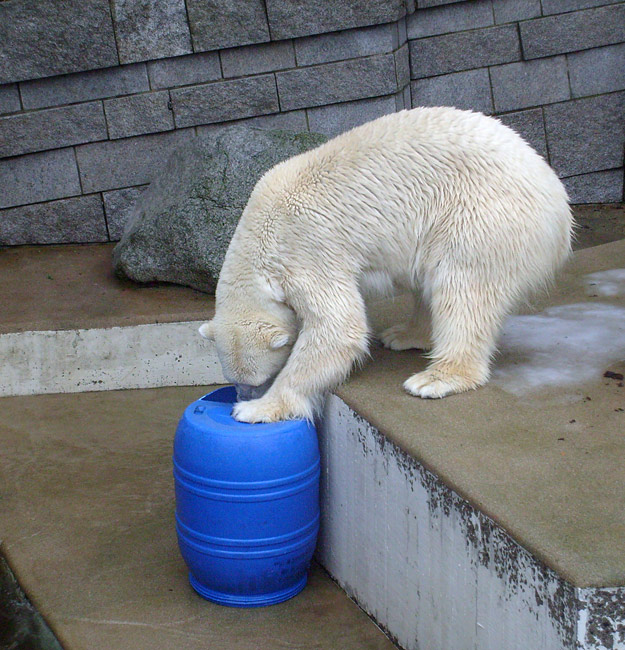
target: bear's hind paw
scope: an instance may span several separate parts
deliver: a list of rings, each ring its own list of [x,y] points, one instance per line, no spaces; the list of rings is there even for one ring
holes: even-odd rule
[[[429,350],[432,346],[427,336],[421,336],[409,326],[406,324],[398,324],[386,329],[378,335],[385,348],[397,351],[412,349]]]

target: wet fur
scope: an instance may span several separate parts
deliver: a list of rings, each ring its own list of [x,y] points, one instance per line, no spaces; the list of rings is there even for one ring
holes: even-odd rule
[[[264,175],[253,191],[228,250],[217,288],[217,312],[205,333],[214,339],[228,379],[253,386],[276,376],[265,396],[235,405],[235,418],[250,422],[313,416],[322,395],[343,380],[368,350],[369,331],[363,300],[364,287],[385,292],[394,287],[408,288],[415,293],[415,310],[405,323],[382,332],[381,339],[390,349],[429,348],[429,368],[406,379],[405,390],[419,397],[441,397],[481,386],[488,380],[490,361],[505,316],[531,293],[546,286],[570,252],[572,219],[564,187],[545,161],[515,133],[495,119],[476,113],[440,107],[415,109],[386,116],[348,132],[311,151],[282,162]],[[283,343],[267,352],[272,340]]]

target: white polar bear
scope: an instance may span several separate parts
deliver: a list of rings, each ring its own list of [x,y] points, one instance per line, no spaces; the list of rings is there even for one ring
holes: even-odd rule
[[[268,422],[292,418],[312,418],[322,395],[346,377],[355,362],[367,353],[369,333],[362,294],[364,283],[409,288],[415,293],[415,310],[407,323],[392,327],[381,334],[382,343],[393,349],[431,349],[429,368],[408,378],[403,385],[409,393],[425,398],[437,398],[478,387],[487,381],[496,339],[505,316],[531,292],[547,285],[570,251],[572,217],[564,187],[546,162],[519,136],[497,120],[478,113],[441,107],[419,108],[388,115],[351,130],[310,151],[277,165],[263,176],[253,191],[230,244],[217,286],[215,319],[199,328],[203,335],[215,341],[226,379],[242,385],[270,387],[262,397],[235,404],[233,416],[243,422]]]

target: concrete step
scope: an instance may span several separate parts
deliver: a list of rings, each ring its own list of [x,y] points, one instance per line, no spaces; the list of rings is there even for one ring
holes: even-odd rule
[[[197,327],[214,314],[214,299],[198,291],[173,285],[140,286],[117,278],[112,274],[110,258],[113,244],[0,248],[0,301],[3,311],[0,335],[0,396],[199,384],[207,384],[224,381],[214,349],[197,335]]]
[[[188,584],[186,568],[178,550],[173,521],[174,502],[171,457],[173,436],[178,419],[187,404],[210,390],[207,386],[10,397],[0,398],[0,514],[1,548],[26,595],[42,615],[65,650],[153,650],[273,650],[292,647],[304,650],[391,650],[394,646],[318,565],[314,566],[305,591],[286,603],[262,609],[234,609],[212,604],[196,595]]]
[[[490,384],[480,390],[439,400],[415,400],[401,391],[402,381],[424,367],[425,359],[417,353],[374,350],[372,360],[327,400],[320,435],[323,452],[322,508],[323,518],[319,560],[347,591],[403,648],[436,650],[567,649],[604,650],[625,648],[625,381],[625,240],[577,252],[550,297],[535,303],[533,310],[508,319]],[[409,313],[401,299],[377,306],[372,316],[382,326],[397,322],[398,312]]]

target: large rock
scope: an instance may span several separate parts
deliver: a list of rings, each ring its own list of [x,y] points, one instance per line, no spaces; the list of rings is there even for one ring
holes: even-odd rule
[[[116,273],[139,282],[163,281],[186,285],[204,291],[214,291],[226,251],[243,209],[255,184],[264,172],[285,159],[308,150],[324,142],[326,137],[318,134],[263,130],[249,127],[236,126],[194,140],[173,153],[164,171],[139,198],[132,211],[121,240],[114,249],[113,260]]]

